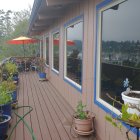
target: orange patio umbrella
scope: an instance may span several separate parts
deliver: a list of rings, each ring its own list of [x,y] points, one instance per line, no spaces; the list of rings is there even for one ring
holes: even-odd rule
[[[75,44],[75,42],[70,40],[67,40],[67,45],[70,46],[74,46]],[[53,41],[54,45],[58,45],[59,43],[59,39],[54,39]]]
[[[11,44],[21,45],[19,44],[23,45],[24,55],[25,58],[25,50],[24,45],[26,44],[30,44],[38,42],[39,40],[31,38],[26,37],[24,36],[20,36],[20,37],[10,40],[6,43]]]

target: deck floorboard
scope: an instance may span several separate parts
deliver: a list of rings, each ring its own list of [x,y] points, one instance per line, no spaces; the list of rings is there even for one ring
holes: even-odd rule
[[[80,136],[76,138],[75,138],[71,135],[70,130],[72,122],[72,115],[74,111],[70,105],[67,102],[60,94],[54,86],[48,81],[41,82],[38,78],[37,73],[33,72],[28,72],[24,73],[20,73],[20,80],[18,92],[18,106],[31,106],[33,109],[33,111],[25,117],[25,121],[26,121],[33,131],[37,140],[94,140],[94,137],[90,136],[85,136],[87,137]],[[14,131],[13,136],[12,134],[11,140],[32,140],[32,137],[29,132],[27,128],[21,121]],[[12,129],[12,128],[19,119],[19,118],[14,115],[13,116],[11,127],[8,132],[9,134]],[[29,110],[25,108],[21,108],[16,110],[17,113],[21,115],[25,114],[25,113]]]

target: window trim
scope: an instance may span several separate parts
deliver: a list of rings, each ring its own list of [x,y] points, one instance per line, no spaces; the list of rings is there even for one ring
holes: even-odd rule
[[[100,74],[99,70],[100,66],[100,58],[102,58],[97,56],[100,56],[101,44],[101,40],[100,42],[101,38],[101,13],[111,7],[117,4],[121,4],[123,2],[127,0],[115,0],[117,1],[111,0],[104,0],[104,1],[97,5],[96,8],[96,27],[95,25],[96,29],[95,35],[96,39],[95,37],[96,43],[95,41],[94,56],[94,69],[93,67],[94,71],[94,89],[93,93],[94,101],[95,104],[102,109],[107,113],[111,113],[114,117],[118,117],[116,116],[120,115],[120,111],[106,102],[100,98],[99,97],[99,89],[100,87],[99,82],[100,77],[99,72]],[[134,128],[135,129],[131,130],[134,134],[137,134],[137,130]],[[130,127],[124,123],[123,124],[128,130]],[[97,83],[98,81],[98,85]]]
[[[63,78],[65,82],[66,82],[77,90],[81,93],[82,93],[82,85],[83,81],[82,83],[83,79],[83,51],[84,45],[83,47],[84,42],[83,44],[84,40],[84,16],[82,15],[80,15],[70,20],[64,24],[64,39],[65,37],[64,42],[64,59],[63,74]],[[83,37],[82,42],[83,40],[82,45],[82,68],[81,72],[82,70],[81,75],[81,85],[80,85],[71,79],[66,76],[66,29],[71,26],[79,23],[80,22],[82,21],[83,23]]]
[[[47,58],[46,52],[47,48],[46,43],[46,39],[47,37],[49,41],[49,35],[46,35],[45,38],[45,59],[48,59]],[[49,64],[50,58],[47,65],[46,60],[45,60],[45,64],[47,68],[48,67],[51,66]],[[48,47],[50,50],[49,46],[48,44]],[[48,54],[49,55],[49,51]],[[49,57],[50,56],[48,56],[48,57]]]
[[[53,51],[54,53],[53,48],[54,50],[53,45],[54,45],[53,40],[53,35],[57,33],[59,33],[59,67],[60,65],[60,30],[56,30],[52,32],[52,40],[51,38],[52,44],[52,66],[51,70],[58,75],[59,75],[59,70],[56,70],[54,67],[54,60],[53,62],[54,58]],[[60,70],[60,67],[59,68]]]

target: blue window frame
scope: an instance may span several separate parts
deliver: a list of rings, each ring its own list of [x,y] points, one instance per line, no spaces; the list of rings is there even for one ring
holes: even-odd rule
[[[58,30],[57,32],[53,32],[52,35],[52,70],[58,74],[59,72],[59,56],[60,44],[59,46],[60,42],[60,33]]]
[[[110,0],[106,0],[96,6],[96,13],[97,11],[96,20],[96,30],[97,28],[96,37],[95,60],[95,67],[94,72],[95,77],[94,82],[94,102],[105,111],[109,113],[113,111],[115,115],[120,113],[119,111],[120,107],[116,105],[113,107],[110,99],[106,96],[106,92],[107,93],[114,97],[119,97],[119,100],[121,100],[121,92],[124,91],[123,86],[123,82],[126,77],[130,79],[131,83],[134,87],[134,88],[139,90],[139,84],[138,80],[140,75],[140,64],[139,60],[140,56],[139,49],[140,51],[140,14],[139,16],[140,10],[139,8],[140,2],[139,0],[134,1],[132,0],[115,0],[117,1]]]
[[[83,16],[79,16],[73,19],[72,19],[64,25],[65,27],[65,44],[64,48],[65,52],[64,65],[64,80],[67,82],[79,91],[82,91],[82,76],[83,58]]]
[[[48,35],[45,39],[46,51],[46,65],[49,66],[49,37]]]

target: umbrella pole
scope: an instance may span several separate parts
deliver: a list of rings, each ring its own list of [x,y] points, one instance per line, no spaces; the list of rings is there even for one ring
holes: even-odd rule
[[[26,70],[26,64],[25,55],[25,51],[24,42],[23,40],[23,46],[24,56],[25,68],[25,72]]]

